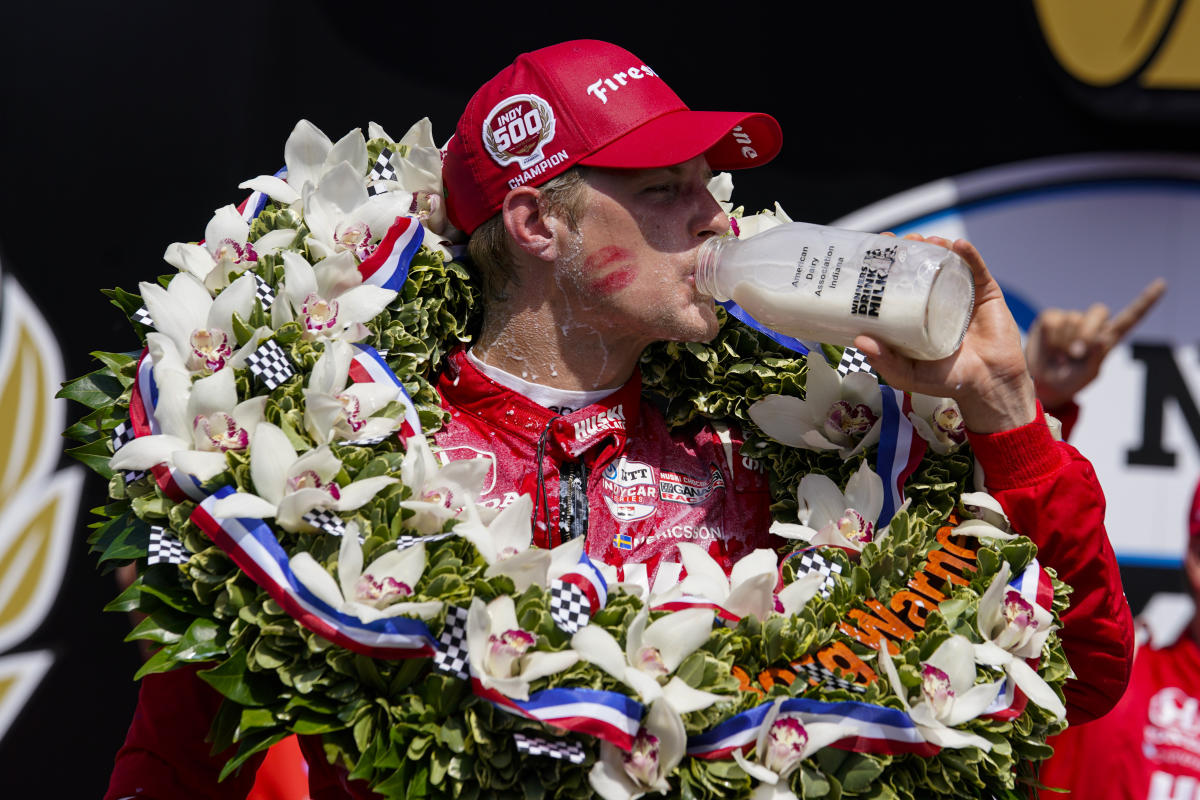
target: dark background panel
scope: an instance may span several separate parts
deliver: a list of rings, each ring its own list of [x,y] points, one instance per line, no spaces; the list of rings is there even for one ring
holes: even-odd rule
[[[514,11],[476,5],[219,1],[207,2],[94,4],[81,2],[8,4],[0,14],[0,150],[4,190],[0,195],[0,250],[4,271],[17,277],[58,332],[69,376],[89,370],[88,350],[124,350],[134,343],[123,320],[97,293],[102,286],[125,286],[172,271],[160,258],[168,243],[198,239],[214,208],[243,199],[237,183],[281,166],[283,142],[298,118],[309,118],[333,138],[375,119],[397,138],[420,116],[431,116],[439,143],[448,136],[471,91],[522,51],[573,37],[604,38],[620,43],[651,64],[692,107],[773,112],[783,124],[786,148],[771,167],[737,175],[735,199],[754,210],[779,200],[793,217],[823,223],[907,188],[941,177],[1036,156],[1107,150],[1198,151],[1195,118],[1153,115],[1113,117],[1082,101],[1049,57],[1026,2],[760,5],[732,4],[590,4],[568,12],[563,5],[528,6]],[[56,663],[0,746],[4,796],[99,796],[132,711],[135,646],[121,643],[126,621],[98,609],[115,594],[111,576],[99,576],[86,552],[84,519],[52,617],[13,653],[50,647]],[[1128,570],[1130,597],[1138,607],[1155,587],[1177,586],[1172,572]],[[103,487],[92,481],[82,509],[103,502]]]

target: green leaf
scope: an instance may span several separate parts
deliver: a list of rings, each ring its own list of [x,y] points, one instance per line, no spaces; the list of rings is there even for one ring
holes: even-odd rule
[[[220,773],[218,780],[223,780],[236,771],[251,757],[258,753],[266,750],[289,735],[287,730],[273,732],[267,731],[252,732],[239,742],[236,754],[225,764]]]
[[[113,404],[121,397],[127,386],[106,368],[92,372],[64,384],[56,397],[72,400],[94,409]]]
[[[198,673],[201,678],[223,695],[239,705],[253,707],[266,706],[278,700],[278,684],[262,675],[249,672],[246,667],[245,651],[239,650],[219,665],[209,670],[203,670]]]
[[[66,454],[80,461],[86,466],[106,479],[111,478],[114,474],[109,465],[112,454],[109,444],[106,439],[101,438],[91,442],[77,447],[65,449]]]
[[[211,661],[216,657],[225,654],[225,643],[228,637],[228,631],[211,619],[201,618],[194,621],[180,639],[176,646],[176,658],[182,661]]]

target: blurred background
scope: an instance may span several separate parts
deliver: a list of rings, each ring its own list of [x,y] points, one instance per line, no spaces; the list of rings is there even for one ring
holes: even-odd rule
[[[132,713],[138,657],[123,616],[100,611],[116,592],[112,576],[99,576],[85,546],[87,509],[103,502],[105,487],[60,456],[59,430],[82,411],[48,399],[59,381],[94,369],[88,351],[131,349],[134,334],[98,291],[173,271],[160,257],[169,242],[199,240],[214,209],[245,198],[237,183],[282,166],[284,141],[298,119],[308,118],[333,138],[374,120],[397,139],[420,117],[430,116],[439,145],[447,138],[472,91],[521,52],[569,38],[607,38],[639,54],[694,108],[765,111],[780,118],[785,148],[772,166],[735,176],[734,200],[753,211],[778,201],[795,220],[969,237],[981,248],[1023,325],[1042,307],[1084,307],[1097,300],[1119,309],[1157,274],[1170,282],[1169,293],[1107,362],[1100,379],[1080,398],[1084,413],[1072,439],[1096,465],[1109,500],[1108,526],[1136,613],[1158,592],[1164,618],[1177,614],[1187,509],[1200,469],[1200,366],[1197,359],[1200,218],[1200,4],[1186,0],[1135,0],[889,4],[705,5],[528,5],[518,10],[362,3],[182,1],[174,3],[9,3],[0,14],[0,165],[0,269],[4,274],[0,335],[0,494],[0,759],[6,796],[64,795],[99,796]]]

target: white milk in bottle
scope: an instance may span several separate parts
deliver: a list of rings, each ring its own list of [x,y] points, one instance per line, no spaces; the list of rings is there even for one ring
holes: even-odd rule
[[[742,241],[729,236],[706,241],[697,259],[696,289],[721,301],[733,300],[762,325],[789,336],[848,346],[858,334],[870,334],[888,343],[900,352],[919,360],[937,360],[952,354],[960,345],[974,308],[974,281],[969,267],[957,254],[939,245],[792,221]]]

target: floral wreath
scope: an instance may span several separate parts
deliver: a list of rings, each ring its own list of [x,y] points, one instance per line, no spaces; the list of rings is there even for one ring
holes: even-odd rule
[[[147,614],[133,635],[161,645],[137,676],[194,664],[225,699],[211,732],[215,748],[235,747],[221,777],[290,733],[322,735],[328,757],[386,797],[635,797],[655,792],[674,797],[1024,797],[1063,720],[1062,685],[1070,672],[1055,629],[1070,590],[1037,564],[1035,545],[1012,531],[997,502],[973,484],[974,469],[954,403],[892,391],[849,351],[782,344],[727,313],[712,343],[657,343],[640,358],[644,386],[674,426],[699,418],[735,421],[772,479],[774,531],[795,541],[785,557],[762,549],[740,560],[728,577],[699,546],[682,544],[683,581],[653,593],[588,560],[578,539],[549,551],[532,548],[528,498],[498,513],[477,503],[487,464],[478,460],[438,462],[425,436],[445,419],[433,381],[449,349],[470,339],[481,297],[441,206],[440,154],[424,119],[396,142],[375,124],[333,142],[308,122],[298,123],[285,148],[286,169],[241,184],[253,192],[241,206],[218,209],[199,244],[172,244],[164,256],[178,274],[106,293],[145,343],[140,353],[94,353],[102,368],[68,383],[61,394],[92,409],[66,433],[83,444],[69,451],[108,480],[109,497],[89,540],[104,570],[135,561],[138,579],[107,608]],[[729,207],[728,175],[710,187],[732,214],[740,237],[788,220],[782,209],[747,217]]]

